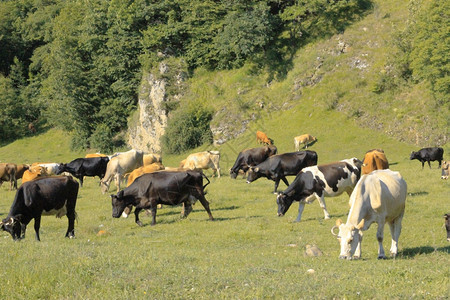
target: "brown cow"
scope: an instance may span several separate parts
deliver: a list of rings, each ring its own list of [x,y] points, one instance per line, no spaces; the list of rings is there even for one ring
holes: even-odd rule
[[[16,173],[16,180],[19,179],[21,179],[25,171],[29,169],[30,167],[30,165],[26,164],[17,164]]]
[[[371,173],[373,170],[387,169],[389,168],[389,164],[385,154],[383,150],[381,149],[374,149],[367,151],[365,155],[363,160],[362,171],[362,175]]]
[[[134,181],[135,179],[144,174],[149,173],[155,172],[156,171],[163,170],[166,168],[160,163],[152,163],[152,164],[140,167],[136,169],[129,173],[125,174],[125,177],[128,177],[127,182],[127,187],[131,185]]]
[[[85,158],[89,158],[102,157],[107,157],[109,156],[104,154],[98,153],[88,153],[90,154],[86,154]]]
[[[46,176],[47,174],[45,168],[41,166],[35,166],[31,167],[23,173],[22,180],[22,184],[26,182],[31,181],[39,177]]]
[[[162,160],[160,155],[156,154],[144,154],[143,159],[143,166],[146,166],[155,163],[162,163]]]
[[[191,154],[184,160],[181,161],[179,167],[180,168],[199,171],[203,169],[209,169],[209,168],[213,169],[213,177],[215,172],[220,179],[220,167],[219,163],[220,157],[220,151],[205,151],[201,152]]]
[[[256,139],[257,143],[261,143],[265,145],[271,145],[273,144],[273,140],[268,137],[265,133],[261,131],[257,131],[256,134]]]
[[[16,174],[17,168],[16,164],[10,163],[0,163],[0,187],[4,181],[9,181],[10,183],[10,190],[15,189],[17,189],[17,183]]]
[[[304,134],[296,137],[294,137],[294,141],[295,151],[299,151],[300,147],[300,144],[303,144],[306,150],[307,148],[309,143],[317,141],[317,138],[309,134]]]

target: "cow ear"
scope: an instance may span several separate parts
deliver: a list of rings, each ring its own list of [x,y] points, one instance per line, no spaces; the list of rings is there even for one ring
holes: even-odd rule
[[[363,218],[358,225],[357,224],[356,229],[361,230],[362,230],[362,229],[364,226],[364,222],[365,222]]]
[[[341,219],[337,219],[336,222],[336,226],[338,227],[343,223]]]

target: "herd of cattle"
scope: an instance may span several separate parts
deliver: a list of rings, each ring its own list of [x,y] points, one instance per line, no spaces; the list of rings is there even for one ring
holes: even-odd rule
[[[1,221],[0,227],[11,234],[14,240],[24,238],[27,224],[33,219],[36,239],[40,240],[39,232],[41,216],[52,214],[61,217],[66,215],[68,219],[67,237],[74,237],[75,208],[79,189],[85,176],[99,177],[101,193],[106,194],[113,179],[118,192],[111,197],[113,217],[127,216],[134,205],[135,222],[140,226],[139,214],[142,209],[150,210],[152,218],[151,225],[155,225],[158,205],[182,205],[182,217],[187,217],[192,210],[192,206],[198,199],[208,214],[210,220],[214,220],[208,202],[205,197],[205,188],[210,182],[201,170],[210,168],[220,178],[220,151],[208,151],[191,154],[176,168],[164,167],[160,156],[155,154],[145,154],[137,149],[108,156],[101,154],[90,154],[83,158],[78,158],[68,163],[35,163],[30,165],[7,163],[0,163],[0,186],[3,181],[10,181],[10,189],[17,189],[8,217]],[[230,170],[230,178],[235,179],[240,172],[247,177],[247,184],[264,177],[275,182],[274,191],[278,208],[278,215],[283,216],[294,201],[300,202],[296,222],[300,221],[305,205],[317,199],[326,219],[330,218],[324,197],[334,197],[346,192],[350,197],[350,209],[346,224],[339,219],[330,231],[338,237],[341,247],[340,257],[350,259],[360,257],[362,233],[374,222],[378,224],[377,237],[379,243],[378,258],[386,258],[382,244],[384,224],[388,223],[391,229],[392,241],[390,252],[394,258],[397,253],[397,247],[405,205],[407,185],[400,173],[389,170],[389,164],[383,149],[368,150],[362,161],[355,157],[328,164],[318,164],[318,153],[310,150],[300,150],[300,144],[305,148],[318,140],[309,134],[294,138],[295,152],[278,154],[272,140],[258,130],[256,139],[265,146],[242,150]],[[422,162],[422,169],[425,162],[438,161],[442,169],[442,179],[448,179],[449,163],[443,162],[443,148],[423,148],[411,154],[410,159],[417,159]],[[448,237],[450,242],[450,214],[445,215]],[[281,179],[288,186],[283,192],[276,192]],[[295,176],[294,182],[289,183],[286,176]],[[121,182],[126,178],[126,188],[121,189]],[[18,189],[17,182],[21,177],[22,184]]]

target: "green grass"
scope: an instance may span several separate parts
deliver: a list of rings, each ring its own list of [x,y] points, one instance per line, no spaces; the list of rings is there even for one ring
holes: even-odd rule
[[[344,115],[304,101],[289,111],[273,114],[252,124],[252,128],[241,137],[220,147],[221,155],[222,178],[212,178],[206,194],[216,221],[210,222],[202,206],[197,203],[188,219],[180,220],[181,207],[165,207],[158,211],[156,226],[150,227],[150,219],[143,212],[141,218],[146,226],[139,228],[131,217],[127,219],[112,219],[110,196],[101,194],[97,179],[88,178],[84,187],[80,189],[77,206],[76,240],[64,239],[67,226],[67,218],[43,217],[41,225],[41,243],[34,240],[33,222],[28,226],[27,237],[16,243],[4,232],[0,233],[0,259],[3,263],[0,274],[3,279],[0,294],[1,298],[94,299],[153,298],[157,299],[274,298],[378,298],[422,298],[443,299],[449,296],[449,271],[447,267],[450,248],[443,227],[443,214],[448,212],[449,183],[439,179],[440,175],[436,162],[422,170],[419,161],[409,161],[409,153],[418,147],[396,141],[382,134],[358,127],[353,120]],[[276,206],[272,180],[260,179],[248,186],[243,179],[232,180],[226,175],[240,149],[257,146],[253,131],[262,127],[275,140],[280,152],[293,151],[293,136],[306,132],[316,135],[319,141],[310,148],[319,153],[319,164],[355,156],[361,158],[366,150],[377,147],[385,149],[392,169],[400,171],[408,184],[408,195],[398,259],[377,261],[376,224],[367,231],[362,246],[362,259],[358,261],[343,261],[338,259],[339,245],[329,231],[337,218],[345,219],[348,212],[348,195],[326,199],[327,207],[332,216],[332,220],[325,220],[317,201],[306,207],[301,223],[293,223],[297,213],[297,203],[293,205],[283,219],[276,217]],[[60,131],[51,130],[43,135],[18,141],[0,149],[1,161],[30,162],[38,160],[67,161],[85,155],[68,150],[69,142]],[[8,191],[6,183],[0,189],[0,216],[6,217],[15,193]],[[316,244],[323,252],[324,256],[312,258],[304,255],[306,244]],[[164,165],[175,166],[185,155],[163,156]],[[385,229],[385,250],[390,248],[390,233]],[[96,235],[101,230],[106,230],[106,235]],[[308,269],[316,270],[314,274],[307,274]],[[208,149],[205,145],[193,151]],[[281,182],[280,190],[286,186]],[[445,154],[450,150],[446,145]]]

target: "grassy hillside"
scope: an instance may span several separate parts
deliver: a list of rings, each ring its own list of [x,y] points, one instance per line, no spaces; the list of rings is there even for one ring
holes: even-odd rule
[[[210,222],[202,206],[197,203],[192,214],[185,220],[179,219],[180,207],[165,207],[157,212],[157,226],[149,227],[150,219],[142,212],[141,219],[146,226],[139,228],[131,217],[127,219],[112,219],[109,195],[101,195],[97,179],[86,179],[84,187],[80,189],[77,207],[76,240],[63,239],[67,224],[66,218],[43,217],[41,224],[41,242],[36,242],[31,221],[25,240],[14,243],[6,232],[0,232],[0,258],[3,264],[0,274],[5,280],[0,291],[0,296],[20,298],[124,299],[158,298],[193,299],[239,298],[243,299],[266,298],[423,298],[443,299],[447,297],[450,276],[447,264],[450,247],[446,241],[442,215],[448,211],[449,182],[439,179],[440,173],[436,162],[422,170],[419,161],[409,161],[409,152],[417,147],[393,139],[381,133],[358,127],[355,121],[338,112],[303,102],[288,111],[274,113],[256,121],[241,137],[221,146],[222,179],[212,178],[206,194],[216,221]],[[283,219],[276,217],[276,206],[272,180],[260,179],[248,186],[243,179],[230,180],[227,173],[237,154],[243,148],[257,146],[253,133],[254,129],[261,129],[274,138],[280,152],[293,151],[292,136],[298,132],[309,132],[318,136],[318,141],[310,148],[319,154],[319,164],[355,156],[361,158],[366,150],[377,147],[385,149],[392,170],[400,171],[408,184],[407,204],[397,260],[377,261],[376,224],[367,231],[362,246],[362,259],[358,261],[343,261],[338,259],[339,245],[329,231],[338,217],[345,220],[348,210],[348,195],[325,199],[332,220],[323,220],[323,213],[316,201],[304,210],[302,223],[292,223],[298,213],[295,202]],[[70,160],[83,154],[69,151],[69,143],[60,131],[51,130],[42,136],[21,140],[0,149],[0,158],[16,162],[41,160]],[[5,185],[0,188],[0,217],[5,217],[14,196]],[[323,256],[312,258],[304,255],[307,244],[316,244],[323,252]],[[187,154],[178,156],[164,156],[163,161],[168,166],[175,166]],[[385,228],[385,251],[390,247],[389,229]],[[281,182],[280,191],[286,186]],[[105,234],[97,235],[101,229]]]
[[[270,72],[252,64],[238,70],[215,72],[198,71],[189,83],[190,89],[185,100],[206,103],[215,108],[216,114],[212,122],[216,139],[231,138],[241,134],[247,123],[266,118],[265,116],[281,110],[288,110],[299,103],[309,103],[314,106],[342,112],[361,126],[386,134],[396,139],[425,147],[447,144],[449,136],[450,120],[448,116],[448,106],[434,108],[431,96],[424,85],[402,86],[382,92],[377,92],[384,81],[390,79],[385,75],[393,69],[393,61],[396,51],[396,37],[403,30],[408,18],[407,1],[390,0],[392,1],[374,1],[373,9],[366,17],[347,28],[343,33],[311,43],[297,51],[296,55],[285,62],[288,73],[274,78]],[[300,127],[296,134],[300,134],[304,132]]]

